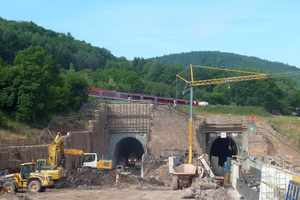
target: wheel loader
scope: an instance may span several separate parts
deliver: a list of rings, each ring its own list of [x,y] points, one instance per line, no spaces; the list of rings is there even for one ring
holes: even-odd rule
[[[54,184],[54,182],[51,175],[38,171],[37,172],[36,163],[32,162],[30,163],[25,163],[21,164],[21,168],[20,173],[9,174],[4,176],[0,177],[0,182],[2,182],[3,186],[1,187],[5,188],[8,193],[12,192],[16,192],[19,189],[23,189],[27,188],[31,192],[43,192],[48,187],[52,187]]]

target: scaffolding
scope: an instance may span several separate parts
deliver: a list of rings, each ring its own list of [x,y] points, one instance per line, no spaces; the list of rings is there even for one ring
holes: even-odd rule
[[[263,200],[278,200],[285,199],[286,195],[286,172],[277,167],[263,165],[262,167],[261,178],[261,195],[260,199]]]

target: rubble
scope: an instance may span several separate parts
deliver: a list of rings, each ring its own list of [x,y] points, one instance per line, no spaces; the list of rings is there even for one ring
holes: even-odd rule
[[[215,189],[199,190],[196,191],[196,195],[197,195],[201,198],[199,199],[212,200],[233,200],[234,198],[229,195],[226,188],[222,187],[221,188]]]
[[[67,179],[66,183],[61,187],[65,188],[69,188],[73,189],[76,188],[76,189],[85,187],[86,189],[90,186],[100,186],[100,188],[104,188],[113,187],[115,186],[115,172],[111,170],[111,174],[107,175],[97,173],[93,172],[86,172],[82,173],[75,171],[71,171],[67,173],[66,178]],[[124,176],[126,175],[120,175],[120,184],[124,186],[125,185],[138,185],[138,188],[144,188],[144,186],[164,186],[164,182],[161,180],[159,176],[153,177],[155,176],[142,178],[140,176],[132,175]]]
[[[193,198],[197,195],[195,193],[196,191],[195,190],[189,187],[190,188],[187,188],[183,190],[182,189],[181,196],[183,198]]]

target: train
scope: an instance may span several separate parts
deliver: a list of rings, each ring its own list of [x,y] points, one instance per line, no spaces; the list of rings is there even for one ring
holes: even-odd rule
[[[92,87],[87,90],[87,92],[89,96],[98,97],[102,99],[119,100],[127,101],[131,101],[135,102],[135,101],[148,103],[161,104],[171,104],[175,106],[180,105],[190,105],[190,101],[189,100],[170,98],[164,97],[160,97],[148,95],[129,93],[116,91],[114,90],[107,90],[105,89]],[[209,103],[204,101],[193,101],[193,106],[205,106],[209,105]]]

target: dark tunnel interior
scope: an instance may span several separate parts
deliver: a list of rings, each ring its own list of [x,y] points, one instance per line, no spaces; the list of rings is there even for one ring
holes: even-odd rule
[[[120,140],[116,146],[114,157],[118,160],[116,161],[119,162],[120,161],[123,156],[127,162],[127,160],[131,153],[135,153],[137,159],[141,159],[143,154],[144,154],[144,150],[142,144],[137,139],[130,137],[126,137],[128,138],[122,138],[124,139]]]
[[[221,166],[223,166],[227,159],[227,157],[231,157],[233,155],[237,155],[237,146],[235,142],[232,138],[229,137],[223,138],[220,137],[215,140],[214,141],[211,147],[210,152],[210,156],[215,156],[219,157],[219,161],[218,165]]]

